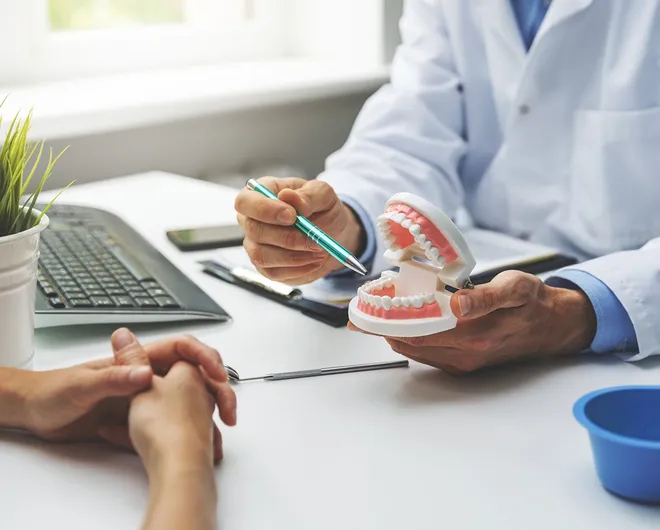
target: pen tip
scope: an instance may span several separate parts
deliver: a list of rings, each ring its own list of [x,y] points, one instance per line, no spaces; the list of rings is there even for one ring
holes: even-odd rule
[[[360,275],[365,276],[368,272],[366,268],[355,258],[352,256],[350,256],[345,264],[348,268]]]

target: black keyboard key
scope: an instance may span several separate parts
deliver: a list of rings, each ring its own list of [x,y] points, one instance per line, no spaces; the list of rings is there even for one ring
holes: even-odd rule
[[[161,296],[166,297],[170,295],[166,291],[161,288],[147,288],[147,291],[150,296],[155,297]]]
[[[159,307],[164,308],[178,308],[180,307],[177,302],[173,299],[169,297],[156,297],[155,300],[159,306]]]
[[[89,299],[85,298],[74,298],[70,300],[69,301],[71,307],[92,307],[92,303]]]
[[[103,296],[95,296],[91,298],[92,304],[96,307],[113,307],[115,306],[113,302],[110,298]]]
[[[120,287],[118,288],[110,288],[106,289],[106,292],[110,295],[117,295],[121,296],[127,294],[126,290]]]
[[[90,289],[85,289],[85,293],[89,296],[93,297],[100,296],[105,296],[105,293],[106,294],[104,290],[99,288],[92,288]]]
[[[139,283],[145,288],[159,288],[160,286],[157,281],[153,280],[144,280]]]
[[[127,293],[131,294],[134,297],[148,297],[148,293],[145,290],[138,286],[137,287],[133,286],[130,286],[125,289],[129,292]]]
[[[56,277],[56,282],[59,287],[66,290],[66,289],[71,288],[77,288],[78,284],[74,281],[70,279],[64,279],[58,280]]]
[[[39,285],[40,289],[45,296],[48,297],[56,296],[58,294],[55,288],[50,283],[46,281],[41,281],[43,282],[39,282]]]
[[[112,299],[117,307],[135,307],[135,304],[130,297],[126,296],[113,296]]]
[[[55,296],[49,298],[49,303],[53,308],[60,309],[66,307],[66,306],[65,302],[59,297]]]
[[[84,295],[83,290],[77,287],[69,287],[62,290],[67,298],[75,298],[79,296],[83,296]]]
[[[136,296],[135,301],[139,307],[144,308],[154,308],[159,307],[157,303],[152,299],[147,297],[137,297]]]

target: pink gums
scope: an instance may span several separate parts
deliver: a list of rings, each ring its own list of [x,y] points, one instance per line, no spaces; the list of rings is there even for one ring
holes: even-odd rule
[[[437,227],[430,221],[411,207],[405,204],[400,203],[396,203],[389,206],[386,211],[389,212],[398,212],[402,213],[415,224],[420,226],[422,232],[434,247],[438,248],[440,255],[444,257],[448,266],[458,258],[458,254],[451,244]],[[414,243],[414,238],[410,231],[399,224],[390,220],[388,223],[392,235],[395,241],[401,248],[405,248]]]
[[[378,308],[359,299],[357,308],[365,314],[384,319],[408,319],[431,318],[442,317],[442,312],[440,306],[435,302],[428,304],[424,304],[421,308],[407,307],[392,307],[389,311],[382,308]],[[377,296],[384,296],[395,297],[395,287],[392,286],[368,293]]]

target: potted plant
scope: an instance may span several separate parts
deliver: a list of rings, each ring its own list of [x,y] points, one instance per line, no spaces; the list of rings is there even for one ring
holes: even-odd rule
[[[28,141],[28,133],[31,127],[32,115],[31,111],[23,120],[18,113],[10,125],[0,151],[0,366],[31,369],[33,354],[34,317],[40,234],[50,223],[45,213],[57,197],[40,211],[35,208],[35,204],[57,161],[64,151],[54,157],[51,149],[48,162],[41,177],[35,180],[44,151],[44,142],[32,143]],[[34,178],[35,184],[32,192],[24,198]]]

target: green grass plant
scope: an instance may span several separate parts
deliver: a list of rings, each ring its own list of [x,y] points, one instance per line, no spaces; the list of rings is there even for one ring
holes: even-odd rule
[[[38,215],[35,210],[35,205],[55,165],[66,149],[54,157],[52,149],[49,150],[48,162],[42,175],[35,180],[36,184],[32,192],[24,199],[28,189],[36,174],[44,153],[44,141],[32,142],[28,141],[28,133],[32,124],[32,110],[22,120],[19,112],[13,119],[5,137],[4,143],[0,150],[0,237],[16,234],[29,229],[39,224],[43,216],[59,196],[71,183],[46,205]],[[0,105],[1,109],[7,98]],[[0,126],[2,122],[2,116],[0,116]]]

